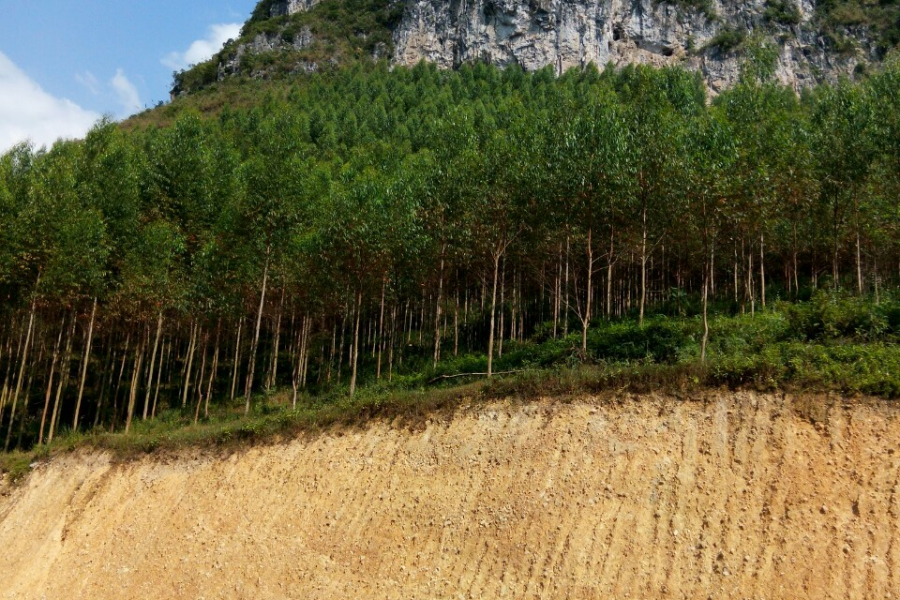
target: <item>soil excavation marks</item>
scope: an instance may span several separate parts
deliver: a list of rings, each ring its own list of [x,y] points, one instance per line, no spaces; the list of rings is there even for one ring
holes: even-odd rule
[[[228,455],[154,459],[115,466],[103,455],[65,456],[38,468],[24,484],[0,494],[0,599],[316,598],[433,599],[456,598],[810,598],[900,598],[900,412],[883,402],[845,404],[820,397],[805,403],[740,392],[697,402],[650,397],[610,402],[494,404],[459,411],[452,419],[436,419],[417,432],[383,423]]]

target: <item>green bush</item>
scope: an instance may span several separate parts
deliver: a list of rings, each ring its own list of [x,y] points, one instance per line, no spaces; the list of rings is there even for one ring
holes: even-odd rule
[[[744,42],[747,36],[746,32],[740,29],[729,26],[725,26],[706,44],[705,48],[709,50],[715,50],[722,54],[727,54],[732,52],[739,48]]]
[[[768,21],[787,26],[798,25],[801,21],[801,14],[799,10],[792,0],[767,0],[764,16]]]

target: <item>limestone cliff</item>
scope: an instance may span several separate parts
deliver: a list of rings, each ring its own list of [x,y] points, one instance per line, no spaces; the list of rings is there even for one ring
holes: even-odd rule
[[[592,62],[598,65],[639,63],[656,65],[679,64],[701,71],[714,92],[735,82],[739,72],[740,54],[727,45],[756,32],[777,42],[779,50],[778,78],[798,88],[812,81],[852,72],[858,62],[869,60],[865,39],[860,42],[861,52],[841,55],[829,50],[826,39],[811,24],[815,7],[807,0],[796,5],[800,23],[779,23],[766,16],[767,2],[760,0],[746,2],[729,0],[712,4],[713,11],[704,11],[651,0],[408,0],[400,26],[395,31],[394,63],[409,65],[425,59],[449,68],[466,61],[484,60],[499,65],[519,64],[529,71],[552,65],[560,72]]]
[[[375,58],[389,57],[394,65],[413,65],[423,59],[449,69],[469,61],[484,61],[503,66],[518,64],[528,71],[550,66],[559,72],[593,63],[600,67],[610,63],[618,66],[635,63],[657,65],[679,64],[702,73],[713,94],[731,85],[738,79],[744,50],[764,39],[778,52],[777,79],[796,88],[862,71],[884,54],[884,44],[875,38],[873,23],[827,23],[813,0],[484,0],[296,0],[263,0],[256,12],[269,22],[248,23],[244,37],[222,51],[208,71],[218,80],[236,75],[263,77],[275,72],[317,71],[325,62],[335,64],[350,54]],[[356,23],[343,24],[342,47],[324,31],[334,27],[338,8],[353,16],[364,10],[381,10],[370,31]],[[344,47],[343,56],[328,55],[309,49]],[[267,60],[250,60],[266,54]]]

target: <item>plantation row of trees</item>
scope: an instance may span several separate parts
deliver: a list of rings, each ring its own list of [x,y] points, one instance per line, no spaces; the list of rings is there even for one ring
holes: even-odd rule
[[[893,63],[863,83],[822,86],[798,97],[749,63],[744,83],[709,102],[700,77],[679,69],[589,69],[555,78],[550,69],[532,74],[477,65],[446,73],[424,64],[411,70],[359,65],[326,77],[308,76],[282,95],[271,92],[252,109],[223,111],[212,119],[186,112],[170,127],[127,132],[114,123],[99,123],[84,141],[59,143],[47,152],[20,145],[0,159],[0,428],[5,448],[51,441],[61,428],[125,430],[171,406],[201,418],[212,403],[242,398],[247,411],[255,392],[289,386],[298,395],[380,379],[433,366],[449,354],[487,352],[489,375],[505,344],[535,335],[568,336],[584,346],[592,320],[632,316],[641,322],[650,311],[678,312],[687,294],[701,299],[704,324],[712,301],[722,310],[756,312],[777,298],[796,298],[813,287],[840,286],[874,296],[900,282],[900,68]]]

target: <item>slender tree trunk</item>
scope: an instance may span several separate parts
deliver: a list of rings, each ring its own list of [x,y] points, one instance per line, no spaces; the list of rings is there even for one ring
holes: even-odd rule
[[[12,341],[15,336],[13,331],[15,327],[14,323],[14,317],[11,317],[11,322],[9,338],[7,346],[7,353],[9,356],[6,369],[2,391],[0,394],[0,422],[1,424],[5,407],[11,393],[10,386],[10,380],[12,373],[13,366],[20,357],[23,346],[23,342],[25,335],[24,327],[20,328],[16,348],[15,354],[12,353]]]
[[[277,385],[277,372],[280,347],[280,337],[285,291],[282,285],[282,292],[277,315],[274,337],[272,360],[267,387],[267,391]]]
[[[395,304],[392,309],[391,318],[390,343],[389,345],[388,368],[388,380],[392,381],[394,358],[394,349],[395,343],[396,325],[398,308]]]
[[[217,326],[212,365],[208,382],[205,400],[204,413],[205,418],[209,418],[209,402],[212,394],[219,363],[221,324],[221,317],[217,325]]]
[[[356,311],[354,333],[354,340],[351,349],[352,361],[352,369],[350,385],[350,397],[354,396],[357,384],[357,374],[359,351],[359,340],[360,322],[362,306],[362,290],[360,289],[357,294]]]
[[[66,329],[65,324],[65,315],[63,317],[60,328],[59,335],[53,350],[45,397],[45,402],[42,414],[38,442],[38,446],[43,443],[46,424],[53,388],[53,384],[55,372],[59,357],[63,337]]]
[[[857,286],[858,294],[862,295],[864,286],[862,266],[861,247],[861,238],[859,216],[859,202],[855,193],[854,195],[855,229],[855,248],[856,258]]]
[[[62,404],[62,400],[68,383],[71,366],[71,357],[73,342],[75,336],[76,326],[76,316],[74,310],[71,319],[71,323],[66,339],[65,350],[61,357],[62,362],[60,370],[60,378],[57,388],[48,436],[48,444],[51,443],[56,434],[60,421],[60,413]]]
[[[607,320],[611,320],[612,315],[613,293],[613,278],[614,256],[614,226],[610,224],[609,250],[607,268],[607,280],[606,303],[606,316]]]
[[[30,403],[32,385],[38,368],[43,359],[45,348],[45,344],[41,342],[41,347],[37,359],[33,361],[29,373],[28,379],[23,396],[23,403],[19,425],[16,447],[21,447],[28,416],[28,411]]]
[[[454,319],[454,358],[458,356],[459,340],[459,294],[457,290],[455,298]]]
[[[760,293],[761,305],[762,309],[766,309],[766,290],[765,267],[764,263],[765,255],[765,246],[764,235],[762,232],[760,235],[760,280],[761,284]]]
[[[160,355],[160,359],[157,376],[156,377],[156,383],[151,413],[151,418],[156,418],[158,401],[162,378],[164,365],[168,356],[167,351],[167,347],[170,354],[171,350],[171,338],[167,344],[165,340],[163,342],[163,346]]]
[[[117,423],[119,413],[118,400],[127,360],[131,334],[130,331],[126,338],[126,342],[122,357],[121,365],[113,398],[113,418],[111,424],[111,432],[115,430]],[[53,432],[51,427],[51,437]]]
[[[234,358],[230,396],[231,401],[234,401],[236,394],[236,387],[238,378],[240,361],[241,338],[244,319],[242,316],[239,320],[235,346]]]
[[[648,238],[647,223],[647,204],[646,197],[643,201],[642,212],[642,224],[641,261],[641,289],[639,315],[639,328],[643,328],[645,312],[647,285],[647,242]]]
[[[33,335],[37,296],[37,291],[40,281],[40,274],[38,277],[30,310],[26,336],[21,359],[19,373],[15,390],[13,394],[11,411],[8,430],[3,451],[8,451],[11,439],[13,424],[15,420],[17,405],[22,389],[28,355]]]
[[[89,364],[92,345],[93,335],[97,306],[97,297],[94,297],[93,303],[82,365],[80,381],[73,422],[73,430],[78,432],[78,424],[86,379]]]
[[[349,308],[349,303],[345,307],[341,327],[341,332],[338,355],[337,376],[337,382],[339,386],[342,380],[342,375],[344,352],[346,337],[347,322],[350,317]],[[352,354],[352,348],[351,350],[351,356]]]
[[[186,358],[185,373],[183,385],[182,402],[182,408],[187,407],[187,400],[189,396],[194,355],[195,355],[198,338],[201,328],[199,323],[192,325],[191,334],[188,349],[188,353]]]
[[[499,266],[501,255],[498,251],[493,258],[494,265],[493,276],[493,283],[490,313],[490,324],[488,346],[488,360],[487,375],[489,378],[493,376],[493,355],[495,332],[495,322],[496,308],[497,292],[499,273]]]
[[[558,248],[557,257],[557,266],[554,281],[554,304],[553,311],[554,315],[553,328],[553,335],[554,339],[557,339],[558,335],[559,316],[561,304],[561,300],[562,262],[562,244],[560,243]]]
[[[106,354],[106,359],[101,379],[102,382],[99,394],[97,407],[94,415],[93,428],[95,429],[99,426],[105,399],[112,382],[114,374],[114,366],[116,358],[116,352],[114,348],[115,340],[114,330],[109,336],[109,347]]]
[[[131,387],[129,393],[129,400],[127,409],[125,431],[126,435],[130,433],[130,429],[133,418],[136,401],[139,389],[140,377],[147,340],[149,333],[148,331],[136,348],[135,364],[131,382]]]
[[[564,312],[562,316],[563,324],[563,336],[564,338],[568,336],[570,309],[569,286],[569,266],[570,240],[567,233],[566,239],[565,262],[564,287]]]
[[[498,344],[498,358],[502,358],[503,354],[503,345],[505,334],[505,315],[506,311],[505,296],[505,256],[502,261],[500,281],[500,296],[499,313]]]
[[[377,356],[376,379],[381,380],[384,331],[384,319],[385,305],[386,285],[387,281],[385,277],[382,282],[382,288],[378,327],[377,343],[378,347]]]
[[[261,288],[260,301],[258,309],[254,336],[251,347],[247,380],[245,390],[245,415],[249,414],[253,380],[255,373],[255,365],[263,314],[267,284],[271,252],[271,244],[266,249],[266,257]]]
[[[593,259],[592,236],[592,228],[588,228],[588,232],[586,248],[587,262],[586,306],[584,317],[582,320],[582,351],[587,353],[587,340],[592,308],[592,277],[594,260]]]
[[[441,247],[441,255],[439,271],[439,283],[436,303],[435,320],[435,334],[433,358],[433,367],[436,368],[441,356],[441,343],[442,339],[441,330],[442,303],[443,299],[443,285],[445,260],[444,254],[446,249],[446,243]]]
[[[792,245],[792,257],[793,279],[795,294],[795,299],[799,294],[799,284],[798,251],[797,228],[796,221],[792,221],[792,236],[793,240]]]
[[[153,388],[153,383],[157,353],[163,325],[163,314],[161,310],[158,316],[157,328],[148,373],[145,400],[143,410],[142,420],[146,420],[148,416],[148,412],[150,408],[150,399]]]
[[[203,337],[203,344],[201,352],[202,359],[197,381],[197,403],[195,408],[194,425],[198,425],[199,420],[200,409],[203,404],[203,386],[205,378],[205,370],[207,361],[208,339],[208,332]]]

